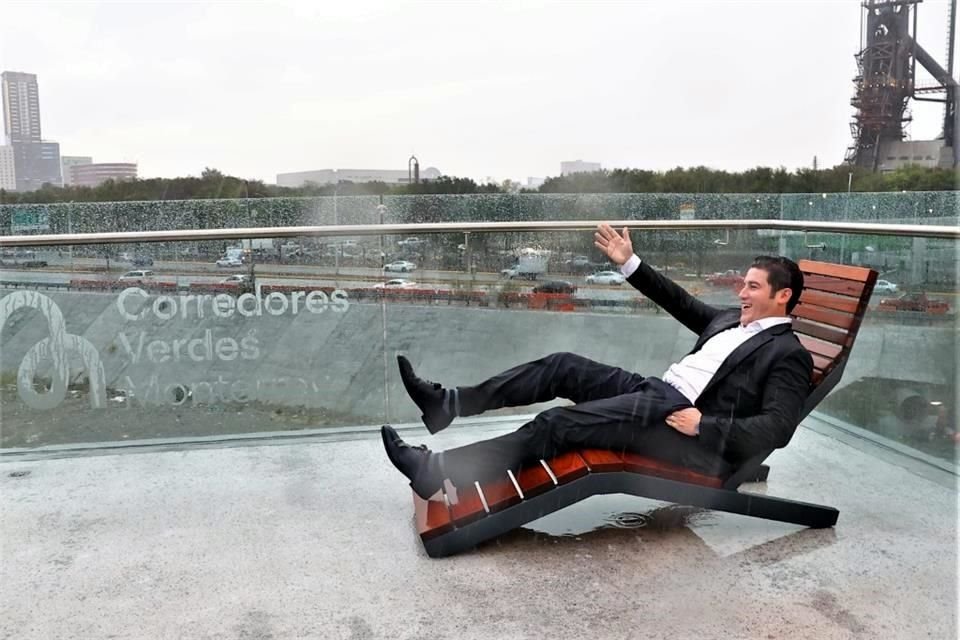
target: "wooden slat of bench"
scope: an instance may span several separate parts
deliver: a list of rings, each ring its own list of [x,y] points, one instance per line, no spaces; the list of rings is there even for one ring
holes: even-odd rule
[[[815,290],[822,291],[857,299],[861,297],[866,284],[856,281],[839,279],[826,276],[806,275],[804,281],[804,291],[811,290]]]
[[[854,316],[817,307],[812,305],[798,304],[793,310],[792,315],[796,317],[805,318],[817,322],[848,330],[854,325]]]
[[[548,491],[556,486],[550,476],[544,468],[540,461],[523,466],[517,476],[518,483],[525,498],[530,498]]]
[[[832,295],[828,293],[804,289],[799,302],[806,304],[810,304],[846,313],[855,314],[858,310],[860,303],[859,299],[842,296]]]
[[[558,484],[563,484],[584,476],[589,473],[589,468],[582,458],[575,451],[569,451],[546,461],[557,480]]]
[[[813,360],[814,368],[821,371],[827,371],[833,366],[834,360],[814,353],[810,353]]]
[[[589,467],[592,473],[622,471],[624,464],[622,456],[615,452],[601,449],[584,449],[579,451],[580,455]]]
[[[439,500],[432,499],[428,501],[421,498],[414,492],[415,515],[417,531],[422,539],[427,540],[452,530],[454,526],[446,503],[441,496]]]
[[[837,358],[843,350],[842,346],[829,342],[823,341],[801,333],[797,335],[798,339],[808,352],[833,360]]]
[[[813,260],[799,260],[798,265],[801,271],[805,274],[810,274],[823,275],[861,282],[867,282],[871,276],[871,269],[864,267],[814,261]]]
[[[521,498],[511,480],[506,475],[503,479],[491,483],[481,484],[481,490],[487,503],[490,513],[492,513],[521,502]]]
[[[464,526],[485,516],[486,512],[484,508],[475,484],[464,487],[457,487],[457,494],[458,502],[450,505],[450,511],[454,524],[458,527]]]
[[[698,473],[681,467],[629,452],[625,452],[623,456],[625,467],[627,471],[716,488],[721,488],[724,482],[721,478]]]
[[[794,318],[792,325],[793,330],[798,333],[807,335],[844,347],[848,345],[850,337],[848,332],[830,327],[821,326],[800,318]],[[799,309],[799,306],[793,310]]]

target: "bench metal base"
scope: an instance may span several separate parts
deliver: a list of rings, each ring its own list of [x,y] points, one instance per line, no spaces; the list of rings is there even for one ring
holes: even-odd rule
[[[836,524],[839,513],[835,508],[779,498],[738,492],[734,490],[718,489],[629,472],[592,473],[531,498],[441,535],[422,541],[429,557],[442,557],[456,554],[593,495],[621,493],[681,504],[818,528],[832,527]]]

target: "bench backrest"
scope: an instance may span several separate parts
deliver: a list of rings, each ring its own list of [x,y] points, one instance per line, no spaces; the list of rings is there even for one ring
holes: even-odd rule
[[[810,392],[801,418],[805,417],[839,381],[865,314],[878,274],[873,269],[800,259],[798,263],[804,275],[804,288],[799,303],[791,313],[794,331],[813,358],[814,368]]]

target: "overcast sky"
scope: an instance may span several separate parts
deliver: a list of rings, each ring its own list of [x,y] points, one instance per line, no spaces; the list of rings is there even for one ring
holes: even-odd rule
[[[44,138],[60,142],[63,155],[92,155],[95,161],[138,161],[141,177],[196,175],[207,165],[233,175],[275,182],[277,172],[330,168],[405,169],[410,154],[449,175],[522,179],[559,174],[559,161],[579,159],[601,162],[604,168],[664,169],[700,165],[737,171],[754,166],[809,166],[816,154],[822,167],[840,163],[851,139],[849,129],[861,6],[858,0],[665,0],[654,2],[349,2],[338,3],[6,3],[0,11],[0,69],[38,74]],[[918,41],[945,66],[947,0],[926,0],[920,5]],[[942,107],[914,105],[913,139],[938,136]]]

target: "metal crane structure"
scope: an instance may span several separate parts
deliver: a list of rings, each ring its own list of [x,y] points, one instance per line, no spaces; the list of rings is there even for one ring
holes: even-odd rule
[[[943,68],[916,40],[918,5],[924,0],[866,0],[862,3],[861,26],[861,49],[857,55],[858,75],[854,78],[855,94],[851,102],[857,111],[850,125],[854,141],[846,153],[846,162],[876,171],[880,169],[884,157],[905,140],[905,124],[911,122],[908,100],[944,102],[942,144],[938,145],[938,157],[932,159],[936,166],[960,166],[960,149],[956,139],[960,126],[957,106],[960,101],[960,86],[953,76],[955,27],[957,0],[951,0],[948,19],[947,50],[947,69]],[[917,62],[932,76],[936,84],[921,86],[916,85],[916,66]]]

